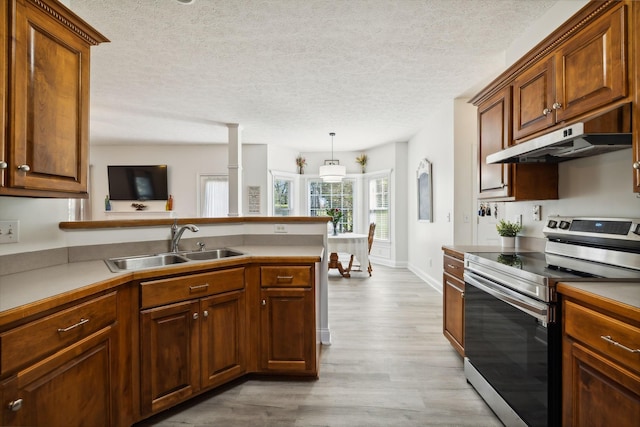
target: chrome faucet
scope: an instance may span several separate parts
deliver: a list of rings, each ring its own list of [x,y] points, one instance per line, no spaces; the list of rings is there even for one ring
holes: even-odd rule
[[[175,253],[178,252],[178,245],[183,233],[187,229],[193,232],[199,231],[199,228],[193,224],[187,224],[182,226],[178,228],[176,220],[171,228],[171,252]]]

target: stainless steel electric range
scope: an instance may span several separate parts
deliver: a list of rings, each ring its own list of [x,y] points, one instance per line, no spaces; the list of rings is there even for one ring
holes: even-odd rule
[[[640,219],[549,217],[543,230],[546,238],[545,252],[478,252],[465,254],[465,376],[506,426],[559,426],[561,413],[561,333],[559,307],[556,294],[556,283],[561,282],[592,280],[601,281],[638,281],[640,293]]]

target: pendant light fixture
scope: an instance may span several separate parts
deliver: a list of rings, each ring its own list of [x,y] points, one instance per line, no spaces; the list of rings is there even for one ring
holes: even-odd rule
[[[333,152],[333,139],[335,135],[335,132],[328,133],[331,137],[331,160],[325,162],[325,165],[319,167],[319,175],[324,182],[333,183],[341,182],[346,175],[346,167],[339,165],[339,161],[334,159]]]

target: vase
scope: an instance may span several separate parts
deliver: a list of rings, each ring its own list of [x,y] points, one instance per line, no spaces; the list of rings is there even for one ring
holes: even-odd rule
[[[513,236],[501,236],[501,244],[503,248],[515,248],[515,237]]]
[[[332,235],[335,236],[339,235],[338,234],[338,224],[337,222],[333,222],[333,231]]]
[[[299,166],[298,169],[298,174],[304,174],[304,168],[301,166]]]

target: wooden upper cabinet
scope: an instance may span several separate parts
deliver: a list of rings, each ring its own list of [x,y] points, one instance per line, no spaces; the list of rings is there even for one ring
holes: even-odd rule
[[[0,67],[0,190],[5,186],[5,175],[4,171],[8,166],[6,154],[7,147],[6,142],[6,138],[7,102],[8,68],[7,65]],[[0,7],[0,59],[5,62],[8,57],[8,52],[7,52],[9,28],[8,19],[8,8],[4,7]]]
[[[56,0],[14,0],[7,3],[0,17],[7,13],[13,17],[13,36],[9,49],[3,56],[10,68],[5,104],[8,100],[8,135],[4,151],[7,164],[0,194],[57,197],[83,196],[87,193],[89,98],[90,46],[107,40],[64,7]]]
[[[511,87],[506,87],[478,107],[479,146],[478,150],[479,156],[478,165],[479,199],[507,200],[511,201],[520,200],[535,200],[558,199],[558,164],[487,164],[486,157],[511,145]]]
[[[557,122],[564,121],[627,96],[628,92],[626,46],[626,8],[621,5],[597,20],[560,47],[555,55],[556,82],[555,109]]]
[[[628,87],[626,45],[626,7],[621,4],[582,29],[542,60],[536,63],[517,76],[513,84],[514,90],[514,121],[513,125],[514,139],[518,140],[541,130],[588,113],[596,109],[607,105],[628,95]]]
[[[548,59],[534,66],[517,77],[513,85],[514,97],[513,107],[514,115],[513,130],[515,140],[535,132],[546,128],[556,123],[552,108],[554,101],[554,64],[552,60]]]
[[[636,2],[632,4],[631,35],[629,43],[630,49],[633,53],[631,58],[634,65],[631,67],[632,71],[632,87],[636,88],[630,92],[633,94],[633,110],[632,114],[633,126],[633,172],[633,191],[640,194],[640,56],[640,4]]]
[[[479,146],[478,150],[479,160],[478,172],[479,192],[480,197],[503,197],[508,196],[508,186],[510,166],[505,164],[486,164],[487,156],[508,147],[511,140],[510,118],[511,110],[511,88],[507,87],[485,102],[478,107],[478,120]]]

